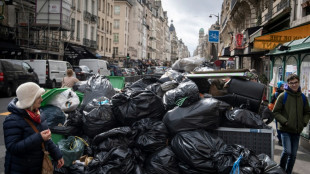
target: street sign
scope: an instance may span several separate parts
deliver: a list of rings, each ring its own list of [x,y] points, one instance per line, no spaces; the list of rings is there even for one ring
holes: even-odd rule
[[[208,40],[209,42],[218,43],[219,43],[219,30],[209,30],[209,34],[208,37],[209,35]]]

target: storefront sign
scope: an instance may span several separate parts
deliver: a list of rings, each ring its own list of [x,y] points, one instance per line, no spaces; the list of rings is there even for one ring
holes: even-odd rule
[[[270,50],[274,49],[277,45],[282,44],[289,41],[301,39],[306,37],[309,36],[310,26],[310,24],[306,25],[305,25],[298,27],[297,27],[282,31],[270,34],[261,36],[254,39],[254,49],[266,50]]]
[[[243,34],[238,34],[234,37],[236,37],[236,48],[242,48],[243,44]]]

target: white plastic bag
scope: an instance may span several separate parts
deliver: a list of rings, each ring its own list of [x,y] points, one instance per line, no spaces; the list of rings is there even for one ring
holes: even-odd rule
[[[63,92],[56,95],[50,100],[46,103],[48,104],[56,106],[60,108],[61,108],[62,111],[67,112],[73,111],[78,107],[80,102],[79,99],[79,98],[76,93],[69,88]]]

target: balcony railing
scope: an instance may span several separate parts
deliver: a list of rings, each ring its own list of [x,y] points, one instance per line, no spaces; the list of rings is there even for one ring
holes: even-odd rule
[[[90,45],[90,40],[85,38],[83,38],[83,45],[87,46],[88,48]]]
[[[289,0],[280,0],[282,1],[278,4],[277,5],[277,12],[285,8],[290,6],[289,2],[290,4]]]
[[[99,18],[95,15],[91,15],[91,21],[96,23],[98,19]]]
[[[90,43],[90,47],[95,48],[97,47],[97,42],[93,40],[91,40]]]
[[[86,11],[84,11],[84,20],[89,21],[87,20],[91,20],[92,15],[90,15],[92,14]]]

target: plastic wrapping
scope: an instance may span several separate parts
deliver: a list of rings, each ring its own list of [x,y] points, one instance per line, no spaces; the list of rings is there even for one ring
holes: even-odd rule
[[[164,75],[163,74],[159,80],[161,82],[165,82],[169,80],[167,79],[171,80],[174,80],[178,82],[178,83],[183,81],[185,77],[184,76],[183,74],[177,71],[170,69],[166,71]]]
[[[183,58],[178,60],[172,65],[172,69],[178,71],[182,71],[189,72],[193,71],[196,67],[204,63],[206,60],[205,58],[195,57],[191,57],[187,58]]]
[[[85,93],[86,89],[90,86],[89,85],[87,82],[89,81],[78,81],[80,82],[76,82],[72,88],[74,91],[78,91],[84,93]]]
[[[85,134],[91,138],[95,137],[96,135],[109,130],[115,127],[116,125],[116,121],[113,114],[110,101],[109,99],[104,97],[99,97],[101,98],[95,99],[91,102],[86,105],[83,111],[83,129]]]
[[[69,88],[69,89],[66,90],[54,96],[53,97],[53,98],[46,103],[49,105],[53,105],[59,107],[62,111],[67,112],[73,111],[79,106],[80,102],[79,98],[76,93]]]
[[[58,142],[58,146],[60,150],[63,155],[64,162],[64,166],[67,167],[73,164],[72,163],[72,162],[78,159],[82,156],[84,149],[84,143],[81,139],[71,136],[70,136],[66,139],[61,140]]]

